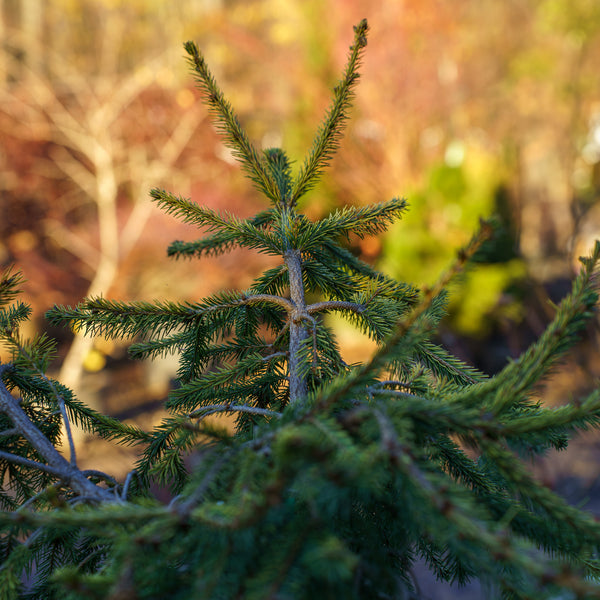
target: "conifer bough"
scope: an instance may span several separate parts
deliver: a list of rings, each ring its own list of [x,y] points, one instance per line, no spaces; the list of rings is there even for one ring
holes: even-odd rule
[[[407,208],[403,199],[338,210],[314,222],[301,213],[301,199],[316,183],[337,149],[349,110],[368,29],[364,20],[357,25],[346,68],[307,156],[295,175],[286,153],[278,148],[259,151],[253,145],[193,42],[184,46],[212,118],[246,174],[271,206],[248,220],[222,214],[160,189],[150,194],[162,209],[205,232],[199,241],[172,243],[169,256],[190,258],[248,248],[281,258],[280,264],[259,276],[248,290],[222,292],[195,302],[122,302],[90,297],[75,307],[55,307],[47,315],[51,323],[95,335],[132,339],[131,356],[150,359],[170,352],[179,355],[178,385],[165,402],[170,415],[149,432],[93,411],[46,373],[55,345],[45,336],[23,339],[19,328],[30,316],[30,307],[17,300],[20,276],[8,270],[0,278],[0,337],[12,352],[12,360],[0,366],[0,506],[0,599],[159,598],[191,599],[419,598],[414,563],[424,561],[439,579],[461,584],[477,577],[489,586],[489,598],[598,598],[600,524],[588,514],[568,505],[530,475],[518,457],[564,448],[573,432],[599,425],[600,392],[556,409],[545,408],[534,396],[534,388],[575,342],[580,331],[596,314],[598,243],[543,336],[529,350],[494,377],[485,377],[430,340],[445,310],[445,287],[490,234],[487,222],[435,286],[423,291],[390,278],[354,256],[344,243],[350,234],[361,237],[380,233]],[[115,443],[133,445],[140,451],[136,467],[122,483],[105,473],[79,469],[71,429],[76,425]],[[346,365],[324,315],[338,311],[379,344],[372,358],[363,364]],[[236,432],[228,432],[206,417],[217,413],[236,416]],[[167,505],[152,496],[152,482],[169,486],[174,497]],[[63,427],[71,459],[56,451]]]

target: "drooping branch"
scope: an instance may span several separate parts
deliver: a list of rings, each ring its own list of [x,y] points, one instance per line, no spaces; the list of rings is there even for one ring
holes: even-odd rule
[[[32,460],[22,456],[0,450],[0,458],[8,462],[18,465],[30,468],[34,468],[54,476],[58,478],[62,478],[62,474],[60,470],[44,463]]]
[[[19,344],[19,353],[29,361],[30,365],[49,386],[58,404],[69,446],[70,456],[70,462],[72,466],[76,467],[77,463],[75,445],[73,437],[71,424],[66,409],[64,398],[59,392],[54,383],[38,366],[23,346]]]
[[[1,458],[24,465],[23,460],[27,461],[26,466],[34,467],[56,476],[79,495],[92,501],[101,502],[115,502],[115,497],[110,492],[90,482],[78,468],[66,460],[36,426],[21,407],[18,399],[12,396],[4,383],[0,379],[0,411],[9,417],[17,431],[25,438],[42,458],[46,461],[46,465],[21,457],[14,456],[9,453],[2,452]],[[0,369],[0,376],[12,366],[9,364],[1,364]]]

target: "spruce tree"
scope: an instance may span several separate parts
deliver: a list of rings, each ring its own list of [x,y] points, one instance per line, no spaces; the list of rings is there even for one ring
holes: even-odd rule
[[[487,222],[435,286],[423,290],[394,280],[357,258],[348,248],[347,237],[379,234],[407,208],[403,199],[338,210],[314,222],[301,213],[302,198],[313,187],[337,150],[349,109],[368,30],[366,20],[356,26],[347,65],[307,157],[296,172],[283,149],[259,150],[252,144],[193,42],[184,47],[214,122],[255,187],[269,201],[269,207],[248,220],[217,212],[161,189],[152,190],[151,197],[165,211],[202,230],[199,241],[173,243],[167,251],[172,257],[200,258],[246,247],[281,259],[279,265],[261,274],[248,290],[228,290],[196,302],[117,302],[100,297],[48,311],[48,321],[95,335],[132,339],[131,356],[142,360],[173,352],[179,356],[178,384],[165,402],[170,415],[149,432],[92,411],[46,373],[56,345],[44,335],[24,340],[19,327],[31,314],[28,306],[17,299],[21,276],[10,269],[0,279],[0,336],[12,353],[12,360],[0,366],[0,504],[0,598],[61,599],[328,599],[419,598],[412,565],[423,559],[440,580],[463,583],[477,577],[491,586],[490,598],[598,598],[600,524],[588,514],[570,506],[532,477],[521,458],[565,447],[572,433],[599,424],[600,393],[552,410],[536,398],[536,386],[561,359],[596,312],[598,243],[541,339],[494,377],[488,377],[458,360],[432,340],[445,308],[447,286],[493,230]],[[139,461],[123,483],[102,472],[79,470],[71,430],[73,423],[115,443],[138,447]],[[378,343],[374,355],[362,364],[346,364],[325,315],[338,311]],[[167,485],[174,495],[167,505],[151,495],[152,481]],[[218,413],[236,417],[234,433],[206,417]],[[63,428],[70,459],[56,451]]]

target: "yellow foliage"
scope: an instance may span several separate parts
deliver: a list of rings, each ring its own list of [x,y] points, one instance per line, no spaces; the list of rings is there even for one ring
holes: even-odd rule
[[[106,359],[103,353],[96,349],[91,349],[88,353],[84,359],[83,364],[85,370],[89,372],[97,372],[103,369],[106,363]]]

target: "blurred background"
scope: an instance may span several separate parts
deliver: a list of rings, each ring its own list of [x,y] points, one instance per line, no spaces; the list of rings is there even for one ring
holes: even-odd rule
[[[567,293],[580,257],[600,234],[600,5],[598,0],[15,0],[0,0],[0,263],[17,265],[28,280],[24,299],[34,305],[33,331],[46,330],[60,342],[55,374],[99,410],[146,425],[156,420],[177,364],[169,358],[149,366],[128,360],[125,346],[102,339],[81,338],[66,330],[49,330],[42,314],[54,304],[74,304],[86,295],[135,300],[200,298],[222,288],[245,288],[269,262],[265,257],[239,252],[200,263],[168,260],[165,247],[175,239],[194,239],[196,231],[158,213],[147,192],[158,185],[208,206],[248,216],[264,205],[217,136],[200,101],[181,46],[194,39],[253,140],[260,147],[282,146],[300,163],[323,116],[352,39],[352,25],[367,16],[371,30],[353,111],[340,151],[322,181],[304,200],[303,210],[314,219],[344,204],[367,204],[405,195],[411,211],[383,237],[351,241],[354,251],[397,278],[417,284],[431,284],[477,227],[479,218],[497,214],[504,227],[479,262],[456,283],[439,340],[471,364],[493,374],[537,338],[553,315],[552,304]],[[584,341],[539,395],[547,404],[559,403],[587,393],[596,384],[600,367],[595,329],[591,327]],[[549,483],[596,478],[597,435],[578,441],[574,452],[558,454],[536,467]],[[349,360],[363,358],[371,345],[340,322],[339,329]]]

